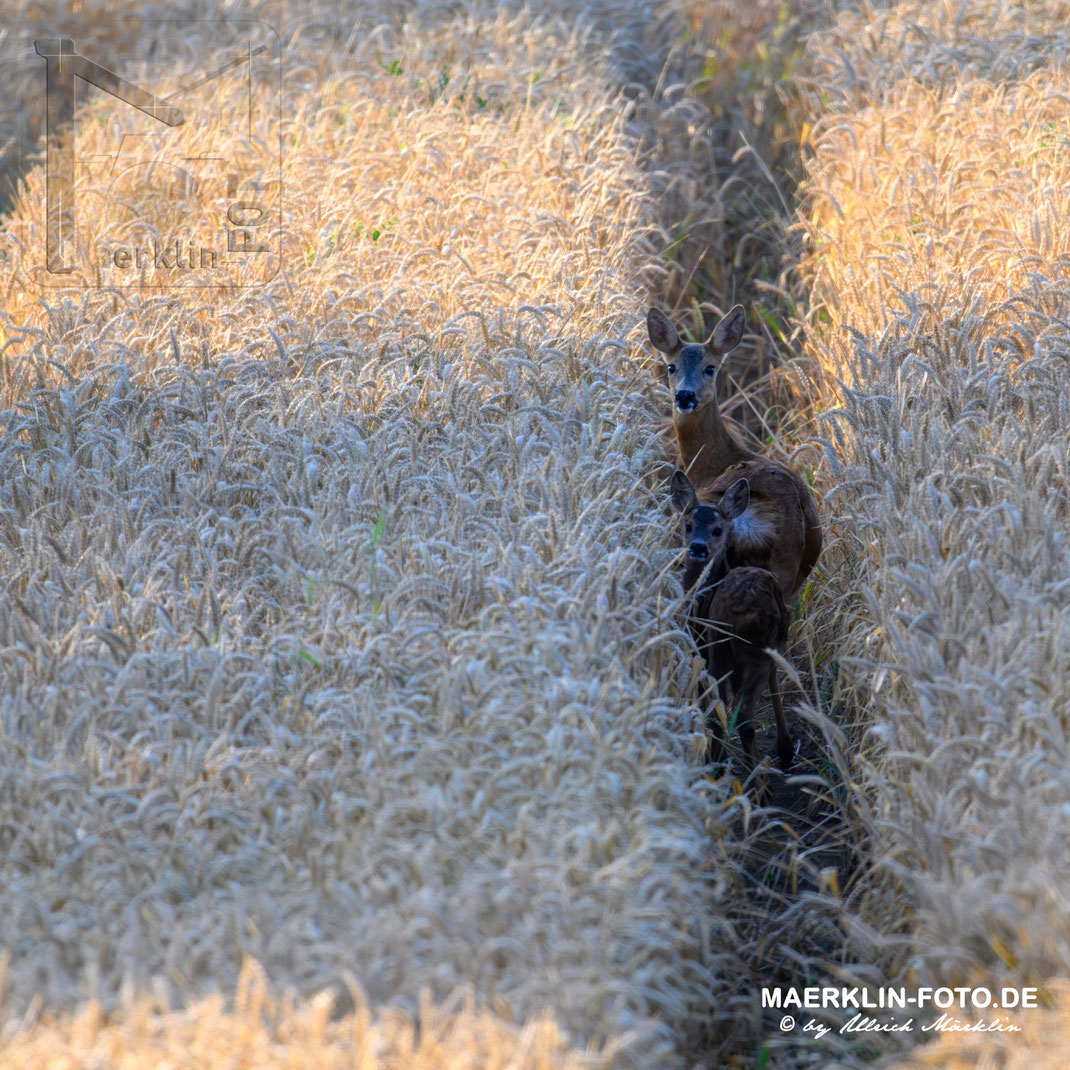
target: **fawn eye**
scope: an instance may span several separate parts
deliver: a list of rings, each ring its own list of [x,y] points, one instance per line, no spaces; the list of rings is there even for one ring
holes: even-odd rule
[[[674,375],[676,371],[676,366],[673,364],[669,364],[667,367],[667,371],[669,375]]]
[[[722,533],[722,529],[719,525],[711,530],[712,537],[719,537]]]
[[[713,365],[707,365],[704,370],[705,374],[709,377],[713,377],[716,371],[716,367]]]
[[[689,522],[685,526],[685,534],[691,534],[693,529],[693,525]]]

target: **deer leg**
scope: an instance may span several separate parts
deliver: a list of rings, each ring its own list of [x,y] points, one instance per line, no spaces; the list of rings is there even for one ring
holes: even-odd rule
[[[719,698],[727,709],[729,705],[727,700],[728,684],[731,666],[726,660],[727,644],[723,639],[715,641],[712,638],[712,629],[706,628],[705,644],[702,648],[708,672],[717,682]],[[706,716],[707,746],[707,764],[715,764],[723,762],[727,759],[723,728],[713,708],[708,708]]]
[[[707,764],[716,764],[724,762],[727,758],[723,727],[716,713],[716,703],[708,703],[706,711],[705,724],[707,739],[707,747],[706,758]],[[708,646],[705,651],[707,671],[717,682],[718,697],[726,707],[727,679],[718,676],[716,660],[712,653],[712,648]]]
[[[720,719],[716,713],[716,702],[707,706],[705,724],[707,736],[707,764],[719,764],[727,760],[724,732]],[[718,666],[712,652],[712,647],[707,647],[707,671],[717,682],[718,697],[727,710],[727,676],[722,677],[717,674]]]
[[[761,678],[756,678],[748,672],[736,693],[739,701],[738,720],[737,726],[747,763],[748,771],[757,764],[758,758],[753,716],[757,693],[761,686]]]
[[[771,663],[769,670],[769,688],[773,704],[777,730],[776,750],[781,767],[785,771],[791,767],[795,751],[794,742],[787,728],[783,709],[782,696],[777,685],[777,671],[775,663]]]
[[[758,695],[763,688],[764,674],[755,675],[749,674],[744,686],[739,713],[739,732],[743,745],[747,772],[750,776],[758,765],[758,753],[754,720],[754,711]],[[757,803],[762,806],[771,805],[773,798],[768,776],[763,770],[756,775],[753,787]]]
[[[712,657],[707,624],[698,611],[698,600],[696,599],[692,604],[687,623],[696,648],[706,665],[707,671],[712,674]],[[707,705],[704,721],[707,739],[706,764],[712,764],[723,759],[723,738],[712,709]]]

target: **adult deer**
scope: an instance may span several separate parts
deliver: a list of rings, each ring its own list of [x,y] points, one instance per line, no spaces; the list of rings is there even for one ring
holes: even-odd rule
[[[716,382],[718,368],[724,356],[740,343],[746,321],[743,307],[737,304],[721,319],[707,343],[683,343],[669,318],[656,307],[649,309],[647,320],[650,341],[667,359],[659,365],[659,374],[673,393],[673,421],[681,462],[701,501],[712,501],[743,477],[750,487],[750,506],[733,524],[738,564],[763,568],[775,575],[788,606],[795,602],[822,549],[822,530],[813,496],[806,482],[789,468],[763,457],[739,442],[724,424],[717,399]]]

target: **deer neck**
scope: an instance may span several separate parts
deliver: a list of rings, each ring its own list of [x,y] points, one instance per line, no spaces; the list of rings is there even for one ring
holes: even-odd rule
[[[698,486],[717,477],[733,464],[753,458],[756,454],[737,442],[723,422],[718,404],[715,398],[696,413],[684,413],[674,410],[673,419],[681,463],[693,484]]]

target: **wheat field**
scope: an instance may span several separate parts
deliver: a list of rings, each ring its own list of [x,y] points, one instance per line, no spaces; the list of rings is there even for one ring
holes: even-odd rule
[[[1067,459],[1070,442],[1066,191],[1070,175],[1066,4],[851,4],[809,39],[802,89],[813,150],[802,189],[800,221],[809,243],[802,269],[811,291],[807,382],[825,452],[826,505],[850,544],[853,568],[831,573],[822,595],[837,606],[834,638],[846,703],[856,711],[853,765],[874,868],[861,914],[875,976],[918,984],[1046,984],[1070,970],[1066,850],[1070,797],[1065,758],[1067,727]],[[1065,1028],[1032,1021],[1020,1041],[946,1038],[920,1061],[931,1066],[1061,1065]]]
[[[73,285],[60,285],[39,267],[45,225],[39,61],[27,62],[25,28],[75,37],[84,54],[137,71],[139,40],[162,6],[143,0],[119,14],[103,0],[25,0],[0,42],[7,92],[26,103],[0,154],[9,181],[0,252],[0,1066],[28,1067],[690,1068],[1043,1065],[1066,1034],[1067,850],[1067,391],[1068,6],[1056,3],[664,2],[343,4],[184,0],[186,69],[233,45],[250,19],[270,25],[286,63],[240,152],[279,206],[274,252],[233,285],[197,269],[165,279],[112,272],[115,251],[177,234],[204,248],[217,241],[222,186],[145,193],[158,147],[143,116],[90,92],[77,113],[79,226]],[[666,488],[673,454],[643,324],[656,302],[698,337],[737,299],[749,308],[749,334],[724,374],[725,408],[758,443],[809,473],[822,497],[827,546],[792,628],[789,674],[796,727],[809,741],[781,795],[792,808],[760,807],[735,772],[704,767],[703,705],[715,695],[685,629]],[[1021,1012],[1022,1034],[906,1048],[909,1038],[781,1033],[762,985],[1040,984],[1056,1012]],[[248,104],[241,78],[228,73],[196,88],[163,70],[160,92],[182,92],[188,156],[209,156]],[[119,138],[132,166],[116,175],[105,155]]]
[[[2,641],[3,834],[0,890],[7,1064],[262,1064],[387,1065],[674,1066],[699,1053],[753,1045],[756,999],[737,979],[758,969],[762,915],[743,893],[752,841],[770,824],[737,783],[704,776],[700,674],[683,623],[664,506],[662,414],[639,329],[646,302],[683,287],[687,261],[665,255],[682,227],[692,243],[717,239],[721,218],[715,189],[704,203],[696,104],[656,80],[684,25],[668,15],[616,36],[632,7],[531,12],[443,5],[367,8],[356,23],[336,9],[186,5],[189,17],[271,16],[287,54],[279,113],[263,109],[261,140],[282,139],[281,269],[244,289],[213,289],[194,271],[181,292],[131,288],[99,266],[99,250],[182,232],[207,245],[218,189],[184,189],[181,200],[138,193],[136,165],[117,175],[99,165],[120,124],[144,120],[91,94],[78,116],[79,190],[96,207],[79,222],[78,288],[53,286],[29,255],[43,243],[43,169],[28,167],[3,232]],[[240,81],[222,78],[184,99],[188,154],[208,153],[242,101]],[[121,53],[125,38],[89,3],[72,31],[88,55]],[[142,138],[131,163],[151,162],[155,142]]]

